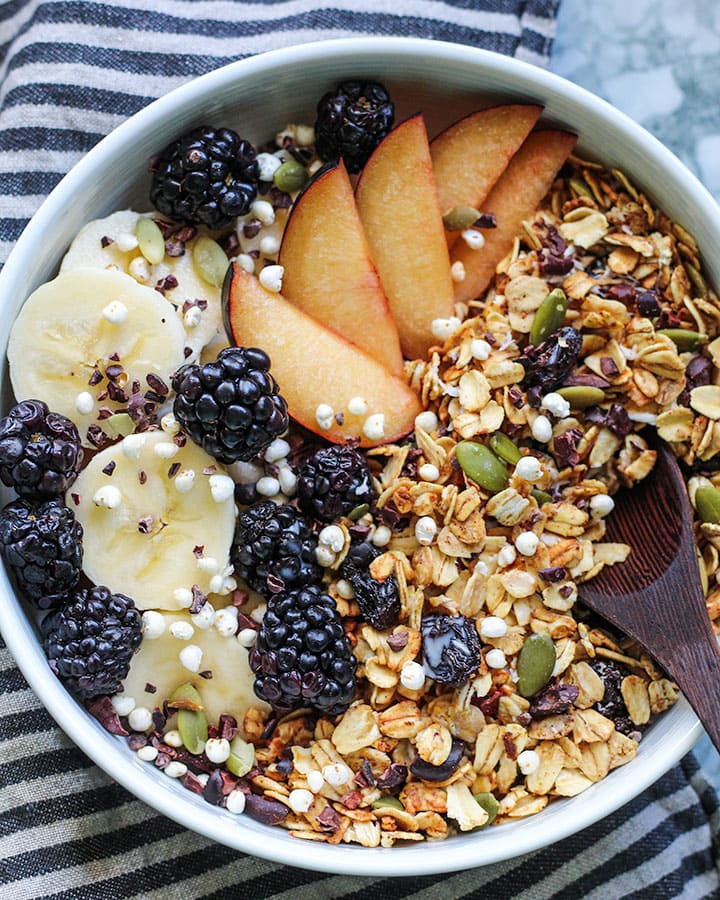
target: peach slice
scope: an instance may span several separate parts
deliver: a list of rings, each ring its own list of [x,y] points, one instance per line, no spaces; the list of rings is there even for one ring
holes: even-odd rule
[[[362,349],[396,375],[402,375],[403,362],[398,333],[376,270],[370,257],[370,251],[356,207],[352,188],[344,163],[329,166],[313,180],[295,202],[284,232],[278,262],[284,267],[283,296],[311,316]]]
[[[561,131],[547,130],[532,133],[517,152],[483,204],[483,211],[496,214],[497,228],[484,230],[485,244],[481,249],[472,249],[462,240],[453,247],[453,259],[464,264],[465,279],[455,285],[455,301],[464,302],[478,298],[487,287],[498,265],[511,249],[515,238],[521,231],[523,221],[532,218],[541,201],[550,188],[559,170],[571,152],[577,140],[576,135]]]
[[[271,357],[272,371],[288,404],[290,415],[310,430],[335,443],[359,439],[361,446],[368,447],[397,440],[413,430],[415,417],[422,410],[417,396],[405,382],[389,373],[379,362],[331,330],[326,328],[278,294],[265,290],[254,275],[249,274],[236,265],[228,272],[223,293],[223,304],[227,329],[236,345],[261,347]],[[384,417],[382,431],[366,435],[363,429],[370,417]],[[352,414],[348,408],[350,399],[362,398],[366,409],[362,414]],[[318,421],[317,411],[322,404],[329,407],[325,429]]]
[[[537,121],[543,108],[535,105],[509,104],[481,110],[465,117],[443,131],[431,141],[430,150],[440,206],[443,214],[460,205],[469,206],[482,211],[487,196]],[[447,240],[450,247],[458,236],[458,232],[447,232]]]
[[[399,332],[403,354],[412,359],[426,356],[428,349],[435,341],[431,328],[433,319],[453,316],[454,311],[453,290],[448,249],[434,179],[424,118],[418,114],[400,124],[381,142],[365,166],[356,189],[357,205],[375,263]]]

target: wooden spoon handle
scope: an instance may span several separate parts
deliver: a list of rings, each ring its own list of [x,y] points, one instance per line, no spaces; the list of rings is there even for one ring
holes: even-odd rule
[[[685,644],[681,651],[662,661],[668,671],[680,688],[700,720],[714,746],[720,753],[720,655],[716,638],[713,631],[707,618],[707,637],[701,634],[691,643]]]

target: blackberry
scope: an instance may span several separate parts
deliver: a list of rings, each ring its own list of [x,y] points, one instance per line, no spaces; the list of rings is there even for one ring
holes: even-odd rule
[[[392,575],[382,582],[376,580],[370,575],[369,566],[382,552],[368,542],[351,545],[340,572],[352,585],[362,618],[379,631],[396,625],[401,611],[399,590],[396,578]]]
[[[61,496],[77,477],[83,455],[79,434],[74,423],[59,413],[50,412],[47,404],[38,400],[27,400],[16,404],[0,422],[0,478],[5,485],[13,487],[19,496],[29,499],[46,500]]]
[[[326,93],[318,103],[315,127],[316,150],[320,158],[325,161],[344,160],[347,170],[352,173],[358,173],[381,141],[392,129],[394,118],[394,106],[385,87],[380,83],[369,81],[349,80],[338,85],[336,90]]]
[[[20,592],[43,609],[59,605],[64,596],[78,585],[82,564],[82,525],[76,521],[73,511],[57,499],[44,502],[19,500],[9,504],[0,512],[0,552],[15,581]]]
[[[105,694],[113,694],[121,689],[121,683],[128,673],[131,658],[141,642],[141,616],[132,599],[122,594],[112,592],[107,587],[97,586],[76,592],[64,607],[49,614],[41,625],[44,648],[50,667],[67,688],[83,699]]]
[[[250,655],[250,666],[256,676],[254,686],[256,695],[270,704],[276,712],[283,713],[300,706],[311,706],[328,715],[338,715],[347,709],[354,696],[356,662],[333,599],[317,585],[309,585],[296,590],[277,594],[270,599],[255,646]]]
[[[302,514],[293,507],[275,504],[272,500],[264,500],[250,507],[238,516],[231,554],[236,573],[253,589],[266,596],[280,591],[289,590],[320,582],[322,571],[315,558],[317,542]]]
[[[249,461],[266,448],[277,437],[286,431],[289,423],[286,400],[279,394],[279,387],[270,373],[270,359],[262,350],[254,348],[231,347],[221,351],[215,361],[200,365],[192,364],[184,366],[172,376],[172,385],[177,394],[173,408],[175,416],[194,441],[219,461],[227,464],[240,460]]]
[[[358,506],[371,503],[377,498],[369,469],[364,458],[358,451],[346,446],[333,446],[318,451],[304,463],[298,474],[297,493],[299,506],[308,515],[326,522],[331,522],[341,516],[347,515]]]
[[[466,682],[480,666],[480,642],[474,621],[461,615],[453,616],[439,614],[424,617],[421,623],[424,663],[427,674],[437,682],[458,686]]]
[[[614,661],[595,658],[589,661],[590,666],[601,679],[605,689],[603,698],[594,704],[593,708],[601,714],[615,723],[617,731],[627,735],[634,731],[640,730],[638,726],[634,725],[631,719],[621,691],[621,686],[625,677],[630,674],[628,669],[621,664]]]
[[[162,214],[194,224],[203,224],[213,229],[225,227],[235,218],[246,214],[257,194],[259,171],[255,148],[231,129],[202,126],[170,143],[151,164],[153,171],[149,200]]]

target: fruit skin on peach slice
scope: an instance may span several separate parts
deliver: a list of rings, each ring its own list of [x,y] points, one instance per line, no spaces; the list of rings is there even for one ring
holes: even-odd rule
[[[278,294],[266,291],[255,277],[235,265],[230,268],[223,291],[223,305],[227,330],[235,344],[261,348],[270,355],[272,371],[288,404],[290,415],[308,429],[335,443],[358,439],[364,448],[398,440],[413,429],[415,416],[422,410],[418,397],[404,381],[392,375],[377,361],[297,308]],[[363,433],[364,420],[371,414],[385,414],[383,438],[371,441]],[[342,413],[342,425],[334,417],[329,430],[323,430],[317,422],[316,411],[319,404],[328,404],[336,415]],[[367,402],[367,412],[362,416],[350,415],[347,408],[350,400],[360,395]]]
[[[483,206],[489,193],[535,125],[542,111],[542,107],[528,104],[510,104],[484,109],[464,117],[436,136],[430,143],[430,149],[440,208],[443,215],[456,206],[465,205],[484,212]],[[460,232],[447,232],[447,244],[451,247]]]
[[[450,317],[455,313],[449,255],[433,173],[427,134],[423,118],[419,113],[400,124],[383,139],[367,162],[356,188],[356,201],[375,264],[399,332],[403,353],[410,359],[425,357],[430,346],[436,342],[431,328],[433,319]]]
[[[376,270],[370,257],[370,251],[356,207],[352,187],[344,165],[341,161],[322,170],[296,200],[285,228],[278,261],[284,267],[283,296],[306,313],[362,349],[396,375],[403,375],[403,359],[397,330]]]
[[[523,220],[531,219],[577,141],[577,135],[557,130],[532,132],[517,152],[484,203],[484,211],[495,214],[498,227],[484,231],[485,245],[480,249],[472,249],[461,240],[453,247],[453,261],[461,261],[465,270],[465,280],[455,284],[455,301],[467,302],[480,296],[487,287],[501,261],[511,249],[515,238],[521,231]]]

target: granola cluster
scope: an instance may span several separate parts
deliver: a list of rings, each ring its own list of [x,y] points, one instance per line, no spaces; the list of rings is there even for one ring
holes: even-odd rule
[[[359,697],[345,714],[332,720],[300,709],[279,721],[253,707],[241,725],[255,748],[255,762],[244,783],[272,804],[276,822],[300,839],[373,847],[442,837],[539,813],[553,797],[575,796],[634,758],[644,727],[676,701],[679,690],[634,642],[603,626],[578,604],[578,584],[627,557],[630,547],[604,540],[612,494],[647,477],[657,458],[641,431],[652,425],[692,471],[691,500],[700,486],[720,486],[713,462],[720,447],[720,302],[703,278],[693,237],[658,210],[617,171],[610,173],[595,163],[572,157],[533,221],[527,223],[486,294],[437,328],[446,338],[426,359],[407,363],[407,377],[426,407],[408,441],[368,451],[379,499],[375,507],[357,520],[339,519],[345,543],[326,573],[326,588],[335,600],[358,662]],[[395,579],[400,602],[398,623],[381,631],[364,622],[341,569],[352,541],[382,532],[382,551],[370,564],[370,575],[378,582]],[[472,621],[480,639],[479,665],[461,686],[427,677],[433,667],[423,646],[424,620],[445,615]],[[489,443],[501,431],[515,456],[499,489],[484,486],[459,459],[462,442]],[[720,616],[720,588],[717,583],[720,525],[705,522],[696,529],[711,619]],[[567,303],[562,325],[529,346],[528,337],[547,296],[560,288]],[[527,648],[539,634],[554,648],[549,675],[537,684],[540,663]]]

